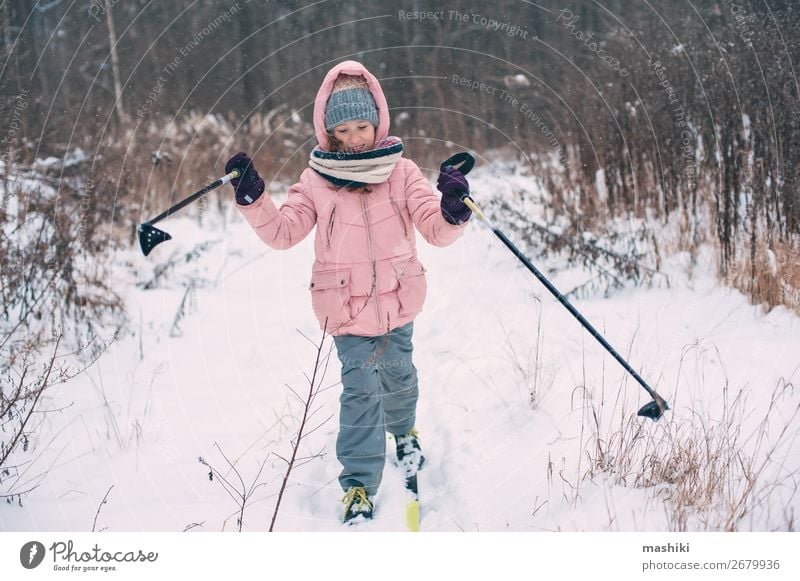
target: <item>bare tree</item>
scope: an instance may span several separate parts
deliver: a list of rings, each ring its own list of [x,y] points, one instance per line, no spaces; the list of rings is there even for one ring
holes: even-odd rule
[[[115,107],[118,117],[119,123],[123,126],[127,124],[128,118],[124,108],[120,70],[119,59],[117,47],[117,38],[112,11],[112,3],[108,0],[104,0],[105,12],[110,50],[114,88],[115,103]]]
[[[307,456],[299,456],[299,452],[303,439],[319,429],[334,416],[330,415],[312,428],[307,429],[307,425],[321,408],[319,407],[312,409],[317,395],[323,390],[322,385],[333,346],[332,341],[325,356],[322,355],[326,336],[326,332],[324,328],[321,341],[316,345],[316,356],[311,377],[306,376],[308,383],[308,391],[305,398],[301,397],[294,389],[286,385],[302,406],[302,415],[296,436],[291,440],[292,450],[289,459],[276,454],[280,458],[286,463],[286,470],[279,491],[269,528],[269,532],[273,532],[283,496],[293,469],[297,468],[322,455],[321,451]]]

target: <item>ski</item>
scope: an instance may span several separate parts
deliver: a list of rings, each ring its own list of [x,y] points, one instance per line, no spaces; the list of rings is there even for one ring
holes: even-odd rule
[[[407,528],[409,532],[420,532],[420,512],[418,478],[418,471],[423,467],[425,460],[420,448],[417,431],[413,429],[406,434],[394,437],[396,445],[395,465],[403,472],[405,495],[405,513]]]
[[[414,474],[406,475],[405,479],[406,501],[406,509],[405,511],[407,527],[409,532],[420,532],[420,516],[419,495],[417,473],[415,469]]]

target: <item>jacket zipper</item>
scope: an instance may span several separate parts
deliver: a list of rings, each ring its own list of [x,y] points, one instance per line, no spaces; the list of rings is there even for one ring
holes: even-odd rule
[[[408,240],[408,232],[405,220],[403,218],[398,205],[394,199],[394,198],[390,197],[390,201],[402,225],[405,239]]]
[[[330,218],[330,222],[328,226],[327,237],[327,248],[330,249],[331,245],[332,236],[334,228],[335,215],[336,211],[336,207],[334,204],[331,214]]]
[[[366,225],[368,244],[372,270],[372,286],[374,293],[375,299],[377,323],[379,330],[382,326],[379,302],[379,295],[377,285],[377,276],[376,265],[374,256],[374,252],[371,234],[371,229],[368,210],[366,202],[366,198],[364,194],[360,194],[362,206],[364,213]]]

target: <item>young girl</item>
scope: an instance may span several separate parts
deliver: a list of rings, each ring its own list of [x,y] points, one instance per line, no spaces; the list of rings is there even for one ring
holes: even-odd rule
[[[389,137],[389,111],[379,82],[360,62],[346,61],[329,70],[317,94],[314,107],[314,123],[318,144],[298,182],[290,188],[288,200],[278,209],[268,195],[262,195],[265,187],[247,154],[239,152],[226,163],[226,173],[238,168],[243,176],[233,182],[238,208],[266,245],[284,250],[303,240],[316,224],[314,263],[309,286],[312,305],[321,327],[333,336],[342,368],[341,421],[335,450],[343,468],[338,480],[345,492],[344,522],[373,516],[373,499],[380,483],[385,460],[385,431],[395,436],[397,461],[412,473],[424,463],[414,424],[418,393],[417,374],[412,361],[412,322],[422,308],[426,292],[425,269],[417,258],[414,226],[431,245],[446,246],[457,240],[472,212],[460,201],[459,192],[468,192],[468,182],[458,170],[450,168],[439,174],[438,187],[443,197],[436,196],[414,161],[402,157],[404,143],[397,137]]]

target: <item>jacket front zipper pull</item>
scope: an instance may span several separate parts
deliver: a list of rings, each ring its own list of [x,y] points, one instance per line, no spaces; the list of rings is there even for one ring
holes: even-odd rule
[[[390,201],[400,221],[403,228],[404,237],[407,241],[409,239],[407,226],[405,221],[402,216],[400,209],[397,203],[392,196],[390,197]]]
[[[366,228],[368,247],[370,257],[372,272],[373,290],[376,309],[376,315],[378,327],[382,328],[381,321],[377,275],[377,270],[372,238],[371,228],[368,209],[365,197],[367,196],[361,195],[360,198],[362,206]]]
[[[334,227],[336,208],[335,204],[332,210],[328,227],[327,236],[327,248],[330,249]]]

